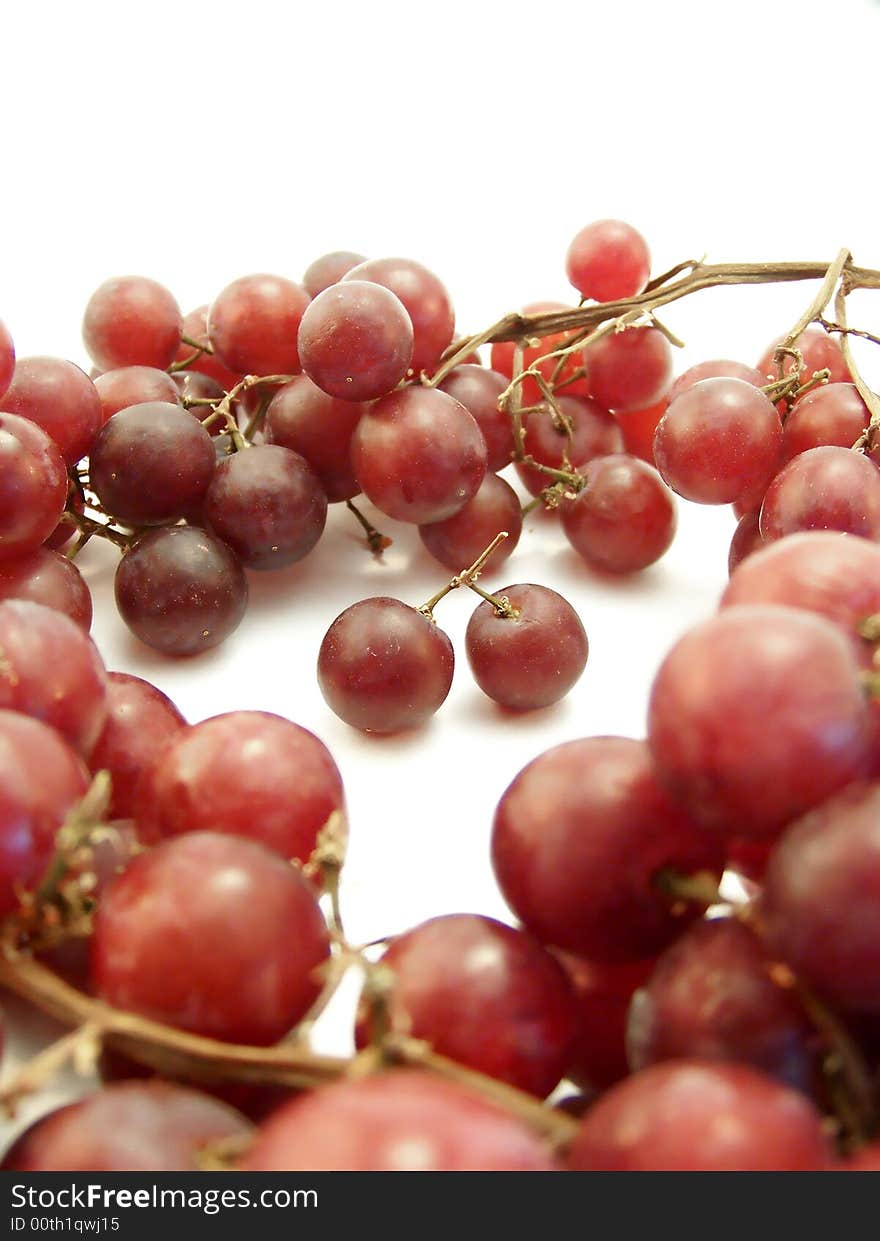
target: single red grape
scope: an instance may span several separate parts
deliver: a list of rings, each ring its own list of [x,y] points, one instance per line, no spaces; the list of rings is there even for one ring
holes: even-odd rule
[[[673,540],[678,522],[674,498],[654,469],[636,458],[621,454],[598,457],[587,468],[587,484],[574,500],[565,502],[561,509],[562,527],[570,543],[589,566],[613,573],[628,573],[643,569],[654,563],[667,551]]]
[[[124,1172],[200,1172],[199,1153],[208,1144],[249,1137],[252,1128],[246,1118],[210,1096],[163,1080],[119,1082],[42,1117],[18,1140],[3,1162],[3,1170],[20,1172],[99,1171]]]
[[[587,663],[589,644],[582,622],[568,601],[548,587],[530,584],[515,584],[495,593],[513,609],[510,614],[501,614],[493,603],[486,601],[480,603],[470,618],[466,633],[466,648],[469,665],[479,688],[501,706],[515,710],[530,710],[549,706],[564,697],[579,679]]]
[[[557,951],[557,955],[568,975],[574,991],[576,1006],[575,1038],[566,1076],[588,1091],[601,1091],[629,1074],[625,1043],[628,1012],[633,995],[649,977],[654,966],[654,959],[619,963],[599,962]]]
[[[880,470],[870,459],[857,452],[837,446],[824,446],[811,449],[792,459],[771,482],[762,503],[760,521],[762,537],[769,542],[800,531],[815,530],[836,530],[880,542]]]
[[[53,535],[64,510],[68,491],[68,478],[63,459],[53,441],[35,424],[19,416],[0,412],[0,561],[32,552]]]
[[[594,459],[623,451],[623,434],[614,416],[589,397],[559,396],[556,401],[569,429],[560,424],[549,405],[524,417],[524,451],[539,463],[558,470],[581,471]],[[537,495],[554,482],[553,477],[525,463],[517,462],[516,469],[520,479],[532,495]]]
[[[88,586],[72,560],[44,546],[29,554],[14,559],[0,560],[0,601],[11,599],[25,600],[52,608],[66,615],[86,632],[90,629],[92,618],[92,600]]]
[[[278,1108],[258,1130],[257,1137],[241,1166],[247,1172],[310,1171],[553,1171],[554,1161],[536,1134],[508,1112],[463,1087],[432,1074],[406,1069],[393,1069],[380,1074],[342,1082],[305,1094]]]
[[[106,672],[97,648],[82,628],[66,615],[38,603],[13,599],[0,603],[0,708],[19,711],[54,727],[75,750],[87,757],[98,738],[106,716]]]
[[[446,393],[463,405],[474,418],[483,434],[487,447],[487,470],[493,472],[501,470],[510,463],[514,449],[511,419],[509,413],[498,408],[498,399],[508,386],[507,377],[477,364],[461,364],[452,370],[439,386],[440,390]]]
[[[91,944],[92,979],[98,996],[109,1004],[195,1033],[227,1041],[267,1045],[282,1039],[305,1014],[320,992],[320,968],[329,956],[329,938],[314,889],[298,870],[273,852],[249,840],[213,832],[197,832],[160,844],[137,857],[103,894],[96,916]]]
[[[793,345],[802,352],[804,367],[801,374],[801,382],[808,380],[813,373],[826,368],[830,370],[829,383],[848,383],[852,380],[838,342],[818,324],[810,324],[796,340]],[[780,337],[769,346],[757,364],[757,369],[769,382],[794,373],[797,365],[796,360],[788,355],[784,356],[780,364],[774,361],[774,355],[777,345],[784,339]]]
[[[488,472],[476,493],[462,508],[445,520],[419,526],[420,537],[427,550],[443,565],[457,573],[471,565],[499,532],[504,531],[508,536],[492,554],[492,563],[495,567],[509,557],[518,544],[522,529],[523,519],[519,498],[510,485],[496,474]]]
[[[18,905],[18,891],[28,891],[37,885],[54,853],[56,833],[72,808],[84,795],[88,786],[88,774],[81,759],[66,743],[55,729],[16,711],[0,710],[0,917],[12,913]]]
[[[4,394],[12,380],[15,366],[15,350],[12,338],[5,324],[0,320],[0,398]]]
[[[668,400],[664,397],[659,402],[644,409],[615,414],[622,435],[625,452],[638,458],[650,465],[655,467],[654,442],[657,427],[668,407]]]
[[[225,287],[211,304],[208,314],[208,335],[217,359],[236,374],[274,375],[298,373],[301,368],[297,345],[297,336],[302,318],[309,304],[308,294],[298,285],[282,277],[269,274],[256,274],[240,278]]]
[[[214,380],[224,392],[230,391],[238,383],[242,376],[225,365],[215,354],[207,352],[200,353],[191,345],[182,340],[175,357],[175,363],[187,362],[186,369],[206,376]],[[209,306],[205,304],[192,311],[184,318],[182,335],[199,344],[209,348],[208,325]]]
[[[108,675],[107,698],[107,715],[101,734],[88,759],[91,771],[108,770],[112,779],[111,799],[107,814],[114,818],[132,818],[136,808],[135,795],[141,778],[149,776],[167,746],[186,726],[186,721],[175,705],[162,691],[143,679],[126,673],[112,672]]]
[[[636,960],[654,955],[700,912],[697,906],[680,909],[666,898],[656,880],[660,872],[669,868],[685,874],[706,869],[721,874],[724,848],[716,835],[702,831],[668,795],[658,780],[646,744],[620,737],[595,737],[559,745],[542,754],[523,769],[505,792],[496,810],[492,840],[492,862],[501,890],[516,915],[540,940],[601,961]]]
[[[671,791],[701,822],[736,836],[762,839],[775,837],[792,820],[866,772],[871,746],[871,719],[852,645],[832,624],[794,608],[756,605],[730,608],[690,630],[676,643],[661,665],[651,690],[648,727],[649,744],[661,775]]]
[[[584,366],[583,350],[576,350],[565,357],[554,382],[554,374],[560,360],[555,357],[539,364],[538,369],[547,383],[554,383],[560,393],[570,396],[589,396],[588,381],[582,376],[573,378]],[[569,343],[572,333],[558,332],[540,339],[537,344],[526,347],[523,351],[522,365],[524,369],[530,368],[542,358]],[[491,367],[509,380],[513,378],[516,345],[513,341],[493,343],[490,355]],[[522,405],[527,406],[540,403],[544,398],[540,388],[534,378],[529,375],[520,385]],[[548,301],[529,304],[523,308],[523,315],[530,316],[572,309],[564,303]]]
[[[742,561],[753,553],[762,549],[764,545],[760,530],[759,520],[760,514],[758,509],[744,514],[739,520],[731,542],[728,557],[728,572],[731,576]],[[777,600],[782,603],[786,600]]]
[[[835,445],[850,449],[868,426],[871,417],[867,407],[853,384],[845,383],[826,384],[808,393],[795,403],[785,422],[783,443],[784,461],[788,460],[807,450],[824,445]]]
[[[679,1057],[747,1064],[788,1085],[812,1095],[818,1086],[821,1048],[816,1032],[795,992],[774,971],[774,962],[755,931],[733,916],[696,923],[661,955],[653,972],[635,996],[630,1013],[627,1045],[632,1070]]]
[[[320,389],[334,398],[359,402],[381,397],[396,387],[405,376],[412,356],[413,328],[405,307],[391,291],[369,281],[353,281],[330,286],[312,302],[303,316],[299,331],[299,347],[303,370]]]
[[[277,390],[267,408],[264,427],[266,441],[289,449],[305,458],[318,478],[330,504],[355,497],[360,490],[351,462],[351,439],[367,405],[362,403],[334,398],[325,393],[303,374]]]
[[[311,298],[315,298],[327,288],[338,282],[354,267],[366,261],[366,257],[355,252],[343,251],[336,251],[321,256],[313,261],[306,270],[302,280],[302,285]]]
[[[146,277],[126,276],[109,279],[94,292],[87,305],[83,322],[83,339],[90,357],[102,371],[133,365],[147,366],[165,370],[174,359],[181,341],[182,321],[178,305],[172,294],[160,284]]]
[[[150,840],[205,830],[252,838],[288,858],[306,862],[314,850],[319,832],[334,812],[344,812],[344,792],[340,773],[328,749],[314,734],[290,721],[265,711],[234,711],[215,716],[178,733],[143,777],[134,814],[144,838]]]
[[[871,663],[872,647],[857,636],[857,627],[865,618],[880,613],[880,547],[865,540],[832,532],[817,531],[794,535],[764,547],[733,575],[721,598],[721,608],[742,604],[782,604],[815,613],[833,622],[851,639],[860,658],[867,666]]]
[[[768,944],[806,983],[843,1011],[880,1012],[880,844],[876,828],[880,811],[880,784],[852,785],[790,827],[771,854],[760,902],[760,912]]]
[[[455,513],[475,495],[486,473],[487,452],[484,438],[474,418],[455,399],[435,389],[413,386],[396,391],[376,402],[361,418],[352,439],[352,462],[362,490],[378,509],[395,519],[420,525],[443,520]]]
[[[346,609],[330,626],[321,644],[318,659],[318,683],[327,704],[346,723],[363,730],[387,733],[422,725],[441,707],[451,687],[454,665],[453,647],[447,635],[433,622],[416,609],[392,597],[367,598]]]
[[[712,359],[693,365],[674,380],[668,394],[670,402],[683,393],[705,379],[725,377],[738,379],[748,383],[757,388],[761,388],[768,382],[768,378],[758,369],[736,361],[725,359]]]
[[[229,546],[247,568],[268,570],[284,567],[300,560],[315,546],[324,529],[327,512],[327,498],[316,476],[305,459],[287,448],[263,443],[233,454],[219,463],[204,498],[203,513],[206,526]]]
[[[569,247],[566,259],[566,273],[570,282],[584,298],[607,302],[629,298],[641,292],[647,284],[650,272],[650,255],[646,241],[640,233],[624,221],[613,219],[604,219],[589,224],[575,236]]]
[[[95,380],[94,386],[99,395],[104,422],[123,409],[143,403],[159,402],[181,405],[181,391],[173,376],[162,370],[144,366],[128,366],[105,372]]]
[[[832,1155],[823,1133],[821,1117],[801,1094],[744,1065],[680,1060],[651,1067],[616,1085],[589,1109],[568,1153],[568,1167],[577,1171],[813,1171],[826,1169]]]
[[[81,369],[70,362],[55,357],[27,357],[17,359],[13,380],[2,400],[4,410],[28,419],[41,427],[56,445],[67,465],[73,465],[89,452],[102,422],[101,401],[94,383]]]
[[[763,393],[746,381],[727,377],[702,380],[671,401],[657,428],[654,444],[654,453],[658,468],[665,481],[679,494],[698,503],[713,504],[729,503],[744,495],[763,491],[780,464],[783,432],[777,410]]]
[[[195,655],[218,645],[237,628],[245,613],[248,591],[244,570],[229,548],[209,533],[197,528],[177,526],[152,531],[141,537],[122,559],[115,576],[115,598],[121,617],[138,638],[146,644],[168,655]]]
[[[380,960],[394,974],[388,1014],[392,1027],[429,1043],[436,1052],[485,1074],[543,1098],[553,1090],[567,1068],[575,1025],[573,993],[563,968],[530,935],[489,918],[470,914],[454,914],[433,918],[393,939]],[[372,1030],[367,1009],[361,1008],[358,1032],[360,1046],[368,1042]]]
[[[368,260],[351,269],[343,278],[341,283],[358,282],[371,282],[389,289],[401,302],[411,322],[413,331],[413,351],[409,367],[417,376],[424,370],[430,373],[439,363],[440,357],[453,338],[455,319],[450,297],[444,285],[435,274],[414,260],[396,257]]]
[[[670,343],[659,329],[651,327],[634,327],[623,331],[607,333],[586,346],[585,354],[590,390],[594,398],[606,408],[621,412],[642,409],[660,401],[667,393],[672,376],[672,353]]]

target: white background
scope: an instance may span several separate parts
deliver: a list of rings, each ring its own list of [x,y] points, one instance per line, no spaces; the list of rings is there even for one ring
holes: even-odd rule
[[[880,6],[861,0],[664,4],[382,3],[122,3],[32,3],[5,7],[0,85],[0,308],[21,353],[57,353],[87,365],[78,334],[82,309],[93,288],[110,275],[140,272],[168,284],[187,312],[237,276],[266,269],[298,279],[313,257],[336,248],[416,257],[440,273],[453,294],[461,330],[476,330],[530,299],[571,297],[562,268],[569,239],[586,221],[616,214],[640,227],[652,246],[655,273],[688,256],[722,260],[830,259],[846,244],[861,264],[880,267],[874,123]],[[423,552],[414,531],[381,521],[396,542],[381,566],[359,547],[352,519],[335,511],[319,549],[300,566],[276,576],[252,576],[252,604],[243,626],[223,648],[194,662],[168,662],[130,640],[112,605],[113,551],[91,545],[80,561],[96,599],[94,634],[109,667],[144,674],[172,696],[192,721],[236,707],[275,710],[314,730],[331,747],[347,784],[352,835],[343,909],[354,940],[393,933],[435,913],[467,910],[507,917],[490,875],[488,843],[493,807],[516,771],[550,744],[595,732],[641,735],[651,674],[675,637],[713,607],[725,580],[732,513],[682,505],[680,535],[664,562],[637,578],[612,583],[589,573],[550,520],[533,516],[513,560],[483,580],[488,587],[529,580],[558,588],[580,610],[592,644],[588,668],[576,690],[557,708],[512,720],[496,711],[471,682],[462,653],[450,699],[429,728],[401,739],[364,739],[331,716],[316,688],[314,668],[319,639],[338,612],[358,598],[382,592],[419,604],[447,575]],[[667,311],[666,320],[688,343],[677,369],[714,355],[754,362],[770,339],[788,329],[810,298],[812,286],[706,292]],[[452,595],[437,613],[459,650],[475,598]],[[322,1048],[345,1050],[350,1022],[344,1002],[320,1031]],[[867,295],[852,299],[851,322],[877,330],[880,316]]]

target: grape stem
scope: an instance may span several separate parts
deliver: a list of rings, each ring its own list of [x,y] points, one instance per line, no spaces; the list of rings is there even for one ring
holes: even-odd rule
[[[834,262],[794,262],[711,264],[689,261],[678,265],[648,285],[644,291],[632,298],[603,303],[587,303],[577,307],[531,315],[514,312],[507,314],[481,333],[454,342],[446,351],[440,366],[427,381],[428,386],[435,387],[472,351],[484,344],[508,341],[520,342],[564,332],[594,328],[612,321],[615,328],[625,317],[630,324],[637,318],[698,291],[715,287],[823,280],[823,291],[827,278],[840,261],[840,254]],[[844,270],[847,292],[857,288],[880,289],[880,271],[851,264],[848,251],[840,251],[846,255],[837,276]],[[803,325],[795,336],[819,314],[830,298],[836,278],[821,305],[803,317]]]
[[[454,577],[426,602],[417,609],[428,619],[433,621],[433,608],[445,597],[454,590],[464,585],[470,587],[480,575],[487,561],[493,553],[508,536],[508,532],[500,531],[470,566]],[[477,592],[483,594],[482,590]]]
[[[374,526],[350,498],[344,502],[347,508],[355,517],[365,532],[367,546],[376,558],[380,558],[384,550],[391,546],[393,541]]]
[[[16,955],[8,948],[0,956],[0,984],[65,1024],[89,1028],[95,1039],[105,1042],[138,1062],[171,1077],[182,1076],[192,1080],[250,1082],[309,1089],[349,1076],[357,1059],[316,1054],[299,1042],[284,1042],[271,1047],[255,1047],[224,1042],[189,1033],[110,1006],[80,992],[44,966],[29,957]],[[570,1141],[577,1129],[576,1122],[529,1095],[434,1053],[427,1044],[388,1032],[389,1045],[382,1058],[385,1062],[418,1066],[462,1085],[493,1101],[560,1146]]]

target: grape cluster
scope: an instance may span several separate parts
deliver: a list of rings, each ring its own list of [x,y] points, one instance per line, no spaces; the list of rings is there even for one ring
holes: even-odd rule
[[[83,330],[95,377],[58,358],[16,358],[7,332],[0,340],[0,983],[102,1038],[97,1092],[36,1122],[6,1154],[5,1168],[23,1170],[337,1170],[876,1169],[880,1164],[880,762],[880,483],[877,402],[821,317],[846,264],[830,269],[824,299],[753,367],[727,359],[702,362],[672,381],[671,342],[650,301],[680,270],[652,282],[646,241],[622,221],[597,221],[573,239],[565,268],[583,306],[542,303],[456,344],[453,306],[441,281],[419,263],[339,252],[315,260],[300,283],[266,273],[241,278],[183,320],[170,292],[141,276],[108,280],[89,300]],[[137,677],[107,670],[89,635],[92,600],[72,558],[94,536],[120,546],[115,593],[120,614],[144,643],[173,656],[212,648],[236,628],[247,604],[247,571],[283,568],[312,553],[329,509],[363,493],[381,514],[417,527],[425,549],[455,576],[421,607],[384,595],[356,601],[331,623],[317,656],[318,683],[330,708],[355,728],[380,734],[423,725],[448,696],[456,659],[433,608],[460,586],[482,595],[466,631],[466,657],[479,687],[504,708],[523,712],[556,703],[584,671],[588,639],[573,607],[548,586],[518,582],[488,594],[476,582],[489,563],[514,554],[527,510],[543,506],[584,561],[601,573],[632,574],[661,558],[676,531],[674,492],[695,503],[732,504],[739,519],[720,608],[676,641],[651,684],[646,736],[572,739],[535,757],[500,796],[492,827],[491,864],[516,926],[468,912],[438,916],[364,949],[346,941],[338,897],[347,831],[344,780],[325,744],[295,722],[261,711],[231,711],[191,725],[161,690]],[[304,1037],[349,967],[362,972],[353,1061],[314,1055]],[[615,311],[585,332],[576,317],[609,303]],[[384,538],[356,508],[374,553]],[[491,342],[491,369],[474,351]]]

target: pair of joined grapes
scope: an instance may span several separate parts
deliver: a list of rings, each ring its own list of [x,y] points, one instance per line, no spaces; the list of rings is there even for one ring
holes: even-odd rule
[[[581,676],[588,657],[588,640],[581,621],[570,604],[552,589],[534,584],[515,584],[492,596],[475,584],[488,557],[507,536],[502,530],[474,562],[420,608],[389,597],[370,597],[349,607],[329,626],[318,655],[318,681],[326,702],[343,721],[364,731],[387,733],[422,725],[443,705],[451,687],[455,663],[452,642],[434,621],[433,608],[450,591],[464,584],[484,597],[469,621],[466,636],[467,659],[479,687],[501,706],[520,711],[549,706],[565,695]]]

